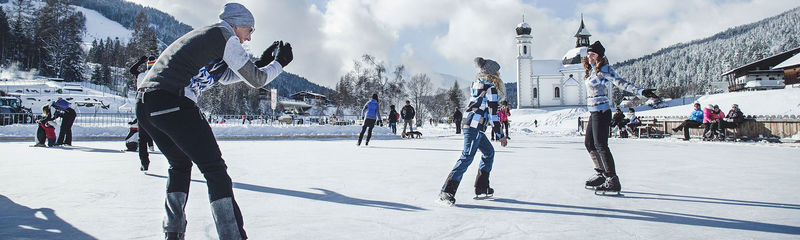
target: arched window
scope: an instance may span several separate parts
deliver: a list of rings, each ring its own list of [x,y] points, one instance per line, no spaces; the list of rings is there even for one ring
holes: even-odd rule
[[[538,90],[537,88],[533,88],[533,98],[538,98]]]
[[[527,46],[523,46],[523,54],[526,55],[527,55]]]
[[[554,97],[556,98],[560,98],[560,91],[559,87],[555,87],[554,92]]]

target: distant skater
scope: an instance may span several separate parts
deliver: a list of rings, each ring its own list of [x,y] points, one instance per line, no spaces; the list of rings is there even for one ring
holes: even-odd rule
[[[368,146],[371,138],[373,129],[376,123],[377,119],[381,119],[379,106],[378,101],[378,94],[373,94],[371,99],[366,103],[362,110],[362,119],[364,120],[357,144],[357,147],[361,145],[362,141],[365,131],[369,130],[368,131],[366,140],[365,145]]]

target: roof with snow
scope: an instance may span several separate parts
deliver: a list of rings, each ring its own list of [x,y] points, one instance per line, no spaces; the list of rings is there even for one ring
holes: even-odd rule
[[[731,70],[722,74],[724,76],[734,74],[734,78],[745,75],[749,72],[753,70],[763,70],[772,68],[785,61],[800,52],[800,47],[781,53],[762,59],[755,61]]]
[[[575,35],[575,37],[585,36],[588,37],[592,35],[586,30],[585,25],[583,20],[583,16],[581,13],[581,23],[579,28]]]
[[[588,48],[586,47],[578,47],[572,49],[565,53],[565,54],[562,58],[562,64],[566,65],[575,64],[582,64],[581,60],[582,58],[587,56],[588,54]]]
[[[532,73],[533,76],[561,76],[562,74],[560,71],[562,65],[560,60],[533,60],[532,63],[533,68]]]
[[[777,66],[773,67],[773,69],[781,69],[795,66],[800,65],[800,54],[795,54],[794,56],[790,58],[785,61],[778,64]]]

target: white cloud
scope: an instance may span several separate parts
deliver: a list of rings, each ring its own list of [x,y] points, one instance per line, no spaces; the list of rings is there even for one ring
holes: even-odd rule
[[[705,37],[732,27],[756,21],[779,13],[799,4],[796,0],[744,0],[724,1],[698,0],[667,1],[653,0],[603,0],[577,6],[573,17],[564,18],[556,17],[552,11],[518,0],[498,0],[494,1],[474,0],[330,0],[319,6],[303,1],[281,1],[239,0],[256,16],[256,32],[249,46],[256,56],[273,41],[280,39],[291,42],[295,52],[295,61],[286,69],[327,86],[333,86],[342,74],[352,66],[352,60],[366,53],[374,55],[380,60],[405,64],[411,72],[442,72],[468,79],[474,75],[473,57],[481,56],[497,60],[502,66],[501,73],[506,82],[515,81],[515,28],[524,12],[527,21],[533,28],[534,43],[532,52],[535,59],[557,59],[574,46],[574,34],[579,24],[579,13],[583,10],[588,29],[593,35],[590,39],[603,41],[613,62],[641,56],[671,45]],[[129,0],[159,9],[194,27],[204,26],[218,21],[217,16],[225,1],[214,0]],[[429,43],[418,39],[433,39]],[[446,29],[439,32],[432,30]]]

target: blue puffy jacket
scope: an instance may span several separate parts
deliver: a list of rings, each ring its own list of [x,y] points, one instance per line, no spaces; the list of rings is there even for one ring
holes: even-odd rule
[[[689,120],[695,121],[698,122],[703,122],[704,115],[702,111],[698,109],[698,110],[693,111],[689,118]]]
[[[380,114],[378,101],[376,99],[372,99],[368,102],[367,102],[362,110],[362,114],[363,118],[368,119],[380,119]]]

